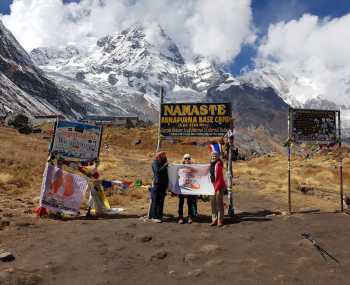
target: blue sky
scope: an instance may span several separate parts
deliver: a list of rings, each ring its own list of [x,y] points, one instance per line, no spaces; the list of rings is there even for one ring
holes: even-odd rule
[[[252,0],[252,7],[254,23],[258,32],[258,43],[266,35],[269,25],[281,21],[288,21],[293,19],[297,19],[306,13],[312,14],[321,17],[340,17],[350,12],[350,0]],[[252,60],[256,53],[256,44],[243,47],[241,53],[237,56],[235,60],[227,69],[234,74],[238,74],[243,67],[252,65]],[[5,14],[9,13],[9,6],[12,2],[12,0],[0,0],[0,13]],[[76,2],[80,0],[64,0],[64,2]]]
[[[288,21],[299,18],[306,13],[316,15],[320,17],[329,17],[333,18],[342,16],[350,12],[350,0],[252,0],[253,17],[255,26],[258,30],[258,42],[266,35],[269,25],[275,23],[282,21]],[[232,73],[238,74],[243,67],[247,66],[251,66],[252,62],[251,61],[254,57],[256,53],[256,49],[253,47],[245,46],[234,62],[229,68]]]

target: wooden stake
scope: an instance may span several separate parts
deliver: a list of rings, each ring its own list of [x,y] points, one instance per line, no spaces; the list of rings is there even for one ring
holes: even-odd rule
[[[339,168],[340,186],[340,209],[342,213],[344,211],[344,207],[343,203],[344,199],[343,189],[343,163],[342,152],[342,148],[341,129],[341,124],[340,111],[338,111],[338,138],[339,144],[338,142],[339,152]]]
[[[233,141],[231,143],[230,138],[228,138],[229,142],[228,162],[227,172],[228,182],[228,194],[229,202],[228,215],[231,217],[235,216],[234,215],[233,196],[233,156],[232,158],[233,150],[234,146]]]
[[[292,214],[292,210],[291,193],[291,121],[290,123],[291,117],[291,110],[293,109],[289,109],[288,116],[288,212],[290,216]]]
[[[161,116],[162,106],[164,99],[164,88],[162,87],[160,87],[160,97],[159,114],[158,131],[158,139],[156,151],[158,153],[161,148]]]

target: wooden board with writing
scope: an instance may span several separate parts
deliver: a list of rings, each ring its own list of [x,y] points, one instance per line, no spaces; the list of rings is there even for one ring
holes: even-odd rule
[[[290,112],[291,117],[290,136],[294,142],[304,143],[329,144],[336,143],[337,139],[337,124],[336,115],[337,111],[322,110],[304,109],[291,109]]]
[[[232,120],[232,110],[231,103],[167,103],[161,105],[161,134],[164,136],[209,136],[213,137],[224,136],[230,128]]]

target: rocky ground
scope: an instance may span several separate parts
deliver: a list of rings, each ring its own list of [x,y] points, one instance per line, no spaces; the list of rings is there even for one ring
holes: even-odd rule
[[[193,225],[177,225],[176,220],[177,198],[168,196],[166,203],[166,219],[161,225],[144,221],[142,217],[147,211],[147,187],[139,189],[133,188],[124,193],[113,194],[110,198],[112,206],[125,208],[125,212],[116,216],[88,219],[83,216],[64,220],[36,218],[32,211],[37,205],[41,179],[47,153],[48,138],[44,134],[20,135],[9,129],[0,128],[1,145],[0,156],[0,250],[11,252],[16,260],[5,262],[0,260],[0,284],[186,284],[348,284],[350,276],[349,215],[336,212],[339,208],[337,165],[331,153],[306,160],[296,156],[293,161],[293,208],[295,212],[292,216],[286,215],[286,157],[276,153],[235,164],[235,205],[237,216],[232,219],[226,216],[224,228],[209,227],[209,203],[199,202],[199,216]],[[154,151],[154,129],[117,129],[105,131],[101,168],[104,176],[108,178],[134,180],[140,177],[145,185],[151,181],[150,164]],[[198,162],[207,161],[207,149],[185,144],[164,144],[171,161],[179,161],[183,153],[190,151]],[[302,237],[302,233],[308,233],[339,262],[323,257],[311,243]],[[345,192],[349,194],[349,155],[344,159],[345,171]],[[135,139],[139,139],[142,143],[136,144]]]

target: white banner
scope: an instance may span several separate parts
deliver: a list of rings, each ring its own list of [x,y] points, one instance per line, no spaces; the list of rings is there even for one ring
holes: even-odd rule
[[[176,194],[193,195],[214,195],[214,187],[210,179],[210,164],[170,164],[168,167],[169,182],[169,186],[172,192]]]
[[[43,180],[41,189],[40,206],[48,209],[55,212],[64,212],[70,214],[76,214],[78,213],[84,197],[86,191],[88,187],[88,181],[83,177],[73,174],[64,171],[50,164],[47,164],[43,177]]]

